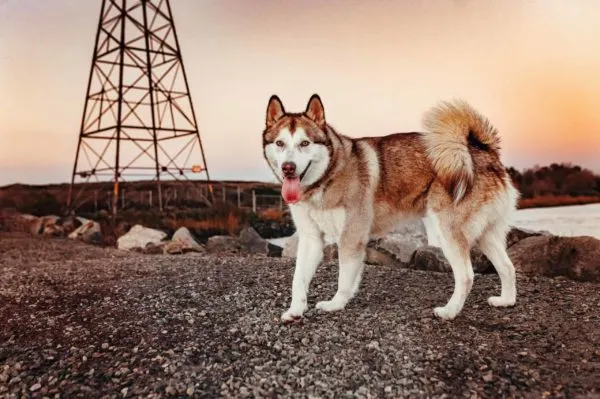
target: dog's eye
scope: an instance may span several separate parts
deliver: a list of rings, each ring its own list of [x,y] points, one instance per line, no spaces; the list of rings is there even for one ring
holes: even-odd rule
[[[279,147],[283,147],[284,146],[284,142],[280,140],[278,140],[274,143]]]
[[[301,147],[305,147],[309,145],[310,143],[309,141],[305,140],[301,142],[300,145]]]

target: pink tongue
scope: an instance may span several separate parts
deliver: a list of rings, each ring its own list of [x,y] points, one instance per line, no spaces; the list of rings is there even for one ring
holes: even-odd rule
[[[284,178],[282,186],[282,191],[281,191],[283,199],[288,203],[294,203],[299,201],[301,193],[300,192],[300,180],[298,176],[294,178]]]

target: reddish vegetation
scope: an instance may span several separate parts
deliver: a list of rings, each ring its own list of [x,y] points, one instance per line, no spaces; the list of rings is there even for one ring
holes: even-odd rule
[[[267,221],[279,221],[283,219],[285,215],[285,211],[278,209],[269,209],[259,212],[259,217],[264,220]]]
[[[519,209],[560,206],[575,205],[580,205],[596,203],[600,203],[600,196],[579,196],[575,197],[566,195],[558,196],[544,195],[546,196],[542,196],[531,198],[524,198],[519,201]]]
[[[172,218],[165,220],[165,224],[174,230],[180,227],[184,227],[200,231],[208,231],[212,230],[225,231],[232,235],[238,234],[241,230],[243,226],[243,221],[240,215],[231,212],[226,216],[217,215],[204,220],[197,220],[189,218],[181,219]]]

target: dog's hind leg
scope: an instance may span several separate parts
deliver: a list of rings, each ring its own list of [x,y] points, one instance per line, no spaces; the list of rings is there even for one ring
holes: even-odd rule
[[[501,283],[501,292],[500,296],[493,296],[488,299],[488,303],[492,306],[500,307],[503,306],[513,306],[516,301],[516,277],[514,265],[508,256],[506,249],[506,238],[509,227],[505,222],[498,222],[488,228],[479,241],[479,247],[481,250],[493,264],[499,276]]]
[[[460,230],[452,228],[441,222],[438,217],[433,217],[440,233],[439,237],[444,255],[450,264],[452,269],[454,280],[454,290],[451,297],[445,306],[441,307],[436,307],[434,310],[435,315],[443,319],[449,320],[453,319],[459,314],[463,307],[467,297],[471,290],[473,284],[474,274],[470,257],[470,245],[464,233]]]

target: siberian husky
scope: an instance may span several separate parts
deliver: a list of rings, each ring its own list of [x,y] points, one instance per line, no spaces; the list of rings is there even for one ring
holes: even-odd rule
[[[444,254],[453,269],[454,291],[446,305],[434,309],[435,315],[449,321],[459,314],[472,287],[474,275],[469,250],[476,244],[493,264],[501,280],[501,294],[488,299],[490,306],[513,306],[516,300],[516,283],[514,267],[506,252],[506,236],[509,229],[509,216],[515,208],[519,195],[500,160],[500,142],[497,131],[490,122],[464,101],[442,102],[425,113],[423,120],[424,132],[399,133],[376,137],[351,138],[338,133],[327,123],[321,98],[316,94],[310,98],[304,113],[287,113],[276,94],[270,98],[267,108],[263,144],[265,159],[282,186],[282,197],[289,206],[299,239],[292,289],[291,307],[280,316],[285,323],[301,318],[307,309],[307,292],[314,273],[322,259],[324,244],[330,242],[338,244],[339,271],[337,292],[330,300],[318,302],[316,308],[327,312],[341,310],[357,292],[361,281],[368,239],[379,237],[393,230],[397,224],[411,219],[426,218],[434,228]]]

